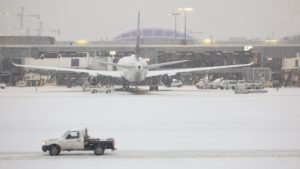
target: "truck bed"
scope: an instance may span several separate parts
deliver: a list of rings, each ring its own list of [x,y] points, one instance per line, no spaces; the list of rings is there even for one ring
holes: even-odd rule
[[[114,139],[110,138],[111,139],[101,140],[98,138],[88,138],[85,142],[85,147],[83,147],[87,150],[91,150],[93,149],[95,145],[101,145],[104,149],[108,149],[115,150],[114,143]]]

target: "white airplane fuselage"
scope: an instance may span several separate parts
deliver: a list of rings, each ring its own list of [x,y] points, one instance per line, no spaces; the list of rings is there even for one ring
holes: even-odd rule
[[[136,58],[135,54],[131,56],[129,56],[121,58],[118,62],[119,65],[131,66],[133,68],[127,69],[126,69],[118,67],[117,66],[118,70],[122,70],[124,72],[123,77],[125,79],[129,81],[130,82],[140,82],[145,80],[148,71],[149,70],[144,67],[148,65],[146,61],[141,57]]]

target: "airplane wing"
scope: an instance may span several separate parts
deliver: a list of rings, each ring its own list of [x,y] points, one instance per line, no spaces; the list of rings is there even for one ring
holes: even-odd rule
[[[145,68],[149,69],[153,69],[165,66],[177,64],[191,61],[189,60],[178,60],[180,61],[165,62],[163,63],[153,64],[145,66]]]
[[[148,77],[158,76],[168,74],[166,75],[172,76],[176,75],[178,73],[193,72],[197,72],[213,70],[220,69],[234,68],[250,66],[254,63],[252,62],[248,64],[233,65],[223,66],[206,67],[196,68],[192,68],[176,69],[164,70],[160,70],[148,71],[147,76]]]
[[[114,77],[121,78],[123,75],[123,71],[107,71],[97,70],[79,69],[68,68],[50,67],[38,66],[26,65],[22,65],[13,63],[14,66],[18,67],[22,67],[30,69],[45,70],[52,70],[57,71],[70,72],[83,73],[87,73],[87,74],[95,76],[100,75]]]

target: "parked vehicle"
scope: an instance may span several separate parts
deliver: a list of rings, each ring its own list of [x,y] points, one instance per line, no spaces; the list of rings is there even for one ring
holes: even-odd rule
[[[75,131],[67,131],[61,138],[55,139],[44,140],[42,143],[42,150],[45,152],[49,151],[50,156],[51,155],[59,155],[61,151],[94,151],[95,156],[96,155],[103,155],[106,149],[116,150],[115,149],[115,142],[113,138],[110,138],[105,140],[101,140],[98,138],[91,138],[88,134],[87,129],[83,130]]]
[[[223,80],[223,78],[219,78],[217,79],[213,80],[215,81],[209,81],[206,79],[201,79],[196,85],[197,88],[200,89],[216,89],[220,86],[219,85]]]
[[[249,90],[249,85],[243,80],[239,80],[236,85],[235,89],[235,93],[238,94],[244,94],[249,93],[250,89]]]
[[[182,87],[183,85],[183,84],[180,80],[174,79],[173,80],[169,87]]]
[[[208,87],[208,80],[206,79],[201,79],[196,85],[197,88],[200,89],[207,89]]]
[[[6,84],[2,83],[0,83],[0,87],[1,89],[5,89],[6,88]]]
[[[263,83],[261,81],[257,81],[253,83],[248,83],[248,88],[251,89],[263,89],[264,87]]]
[[[224,80],[219,84],[219,88],[223,90],[224,89],[228,89],[226,90],[230,89],[233,89],[234,90],[236,86],[237,82],[237,80]]]

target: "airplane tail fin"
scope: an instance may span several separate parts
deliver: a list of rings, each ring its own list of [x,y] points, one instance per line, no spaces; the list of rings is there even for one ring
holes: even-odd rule
[[[140,11],[138,11],[138,16],[137,31],[136,46],[135,55],[138,60],[140,48]]]

